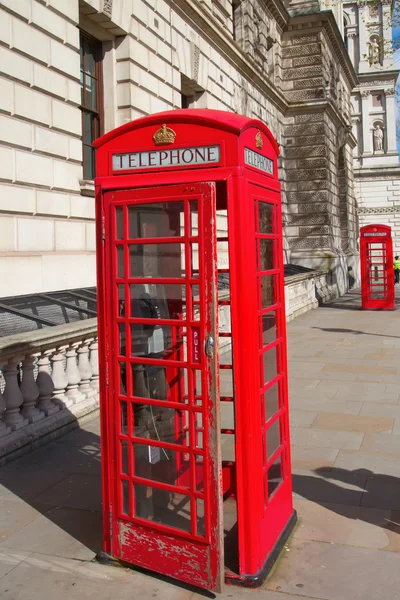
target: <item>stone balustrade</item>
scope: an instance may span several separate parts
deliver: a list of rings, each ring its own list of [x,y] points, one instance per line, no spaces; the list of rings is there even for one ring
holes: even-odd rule
[[[0,464],[7,460],[65,432],[77,425],[80,420],[98,410],[99,394],[97,319],[88,319],[80,322],[47,328],[37,331],[0,338]]]

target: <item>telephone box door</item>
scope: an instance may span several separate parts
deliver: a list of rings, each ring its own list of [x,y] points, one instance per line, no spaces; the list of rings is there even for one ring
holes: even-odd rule
[[[106,337],[109,343],[108,365],[110,376],[110,386],[107,418],[112,430],[108,460],[110,479],[115,481],[111,493],[113,507],[110,543],[111,554],[124,561],[200,587],[220,591],[223,580],[223,535],[221,517],[221,488],[220,426],[217,408],[219,385],[216,361],[218,340],[216,302],[218,284],[215,257],[215,184],[205,183],[108,192],[104,197],[106,225],[106,255],[109,261],[111,277],[106,284],[108,297]]]

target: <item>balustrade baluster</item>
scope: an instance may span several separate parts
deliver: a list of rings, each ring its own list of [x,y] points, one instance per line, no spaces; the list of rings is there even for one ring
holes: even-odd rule
[[[67,350],[66,355],[67,359],[66,368],[66,373],[68,380],[66,395],[75,404],[83,400],[86,397],[79,391],[78,387],[81,381],[81,375],[78,368],[76,357],[76,348],[77,344],[70,344]]]
[[[6,425],[4,421],[4,413],[6,406],[3,394],[2,394],[0,390],[0,438],[5,436],[9,434],[11,432],[11,428]],[[1,366],[0,364],[0,368],[1,370]]]
[[[78,349],[78,366],[81,377],[81,382],[79,386],[79,391],[84,394],[86,398],[90,398],[94,396],[95,392],[91,386],[90,382],[92,375],[92,371],[91,366],[89,362],[89,340],[84,340],[81,344]]]
[[[92,388],[93,388],[97,396],[99,392],[99,375],[98,352],[98,340],[94,339],[91,343],[89,347],[90,351],[90,363],[92,371],[92,378],[90,383]]]
[[[23,403],[21,411],[21,415],[31,423],[34,423],[44,418],[45,414],[38,409],[36,405],[39,395],[39,389],[34,377],[34,371],[35,355],[26,355],[22,363],[22,380],[20,386],[20,390],[23,397]]]
[[[57,349],[52,356],[51,360],[52,372],[52,379],[54,386],[52,397],[52,401],[62,410],[69,407],[73,404],[73,399],[66,395],[66,391],[68,384],[68,377],[64,368],[64,362],[66,345],[65,347]]]
[[[10,426],[13,431],[18,430],[27,425],[28,425],[29,421],[21,415],[20,408],[23,402],[23,397],[18,382],[18,370],[19,358],[14,358],[9,360],[5,367],[3,369],[3,373],[6,385],[4,393],[4,399],[6,407],[4,418],[6,425]]]
[[[42,353],[38,361],[38,370],[39,370],[36,382],[39,389],[39,401],[37,405],[40,410],[44,412],[47,417],[59,411],[59,406],[56,406],[51,400],[54,388],[54,386],[50,372],[50,365],[49,356],[52,352],[47,351]]]

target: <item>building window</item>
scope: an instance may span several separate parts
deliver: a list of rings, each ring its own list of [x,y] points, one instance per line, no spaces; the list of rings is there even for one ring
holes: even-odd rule
[[[93,146],[94,140],[100,136],[102,131],[102,105],[103,105],[101,68],[102,50],[101,42],[81,32],[80,45],[80,71],[81,93],[82,129],[83,157],[83,177],[86,181],[95,178],[95,150]]]

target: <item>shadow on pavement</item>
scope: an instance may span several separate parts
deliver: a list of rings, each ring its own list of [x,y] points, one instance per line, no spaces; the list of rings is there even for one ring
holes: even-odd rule
[[[321,331],[327,332],[338,333],[348,333],[356,335],[362,335],[375,336],[389,338],[399,339],[399,336],[393,336],[386,334],[381,334],[359,331],[361,330],[356,330],[345,328],[328,328],[316,327],[312,327],[312,329],[317,329]]]
[[[0,503],[9,507],[11,522],[14,518],[18,524],[2,533],[0,546],[17,548],[24,537],[24,550],[39,552],[72,558],[88,558],[102,548],[100,436],[95,431],[78,429],[0,468]],[[22,527],[18,527],[26,510],[23,503],[18,502],[18,497],[41,514]],[[61,537],[58,530],[49,526],[49,522],[59,527],[85,547]]]
[[[320,468],[313,471],[316,476],[293,473],[293,492],[306,499],[319,504],[341,516],[359,520],[388,530],[400,535],[400,478],[383,474],[379,474],[367,469],[348,470],[340,468]],[[382,515],[382,510],[391,514],[390,518]]]

